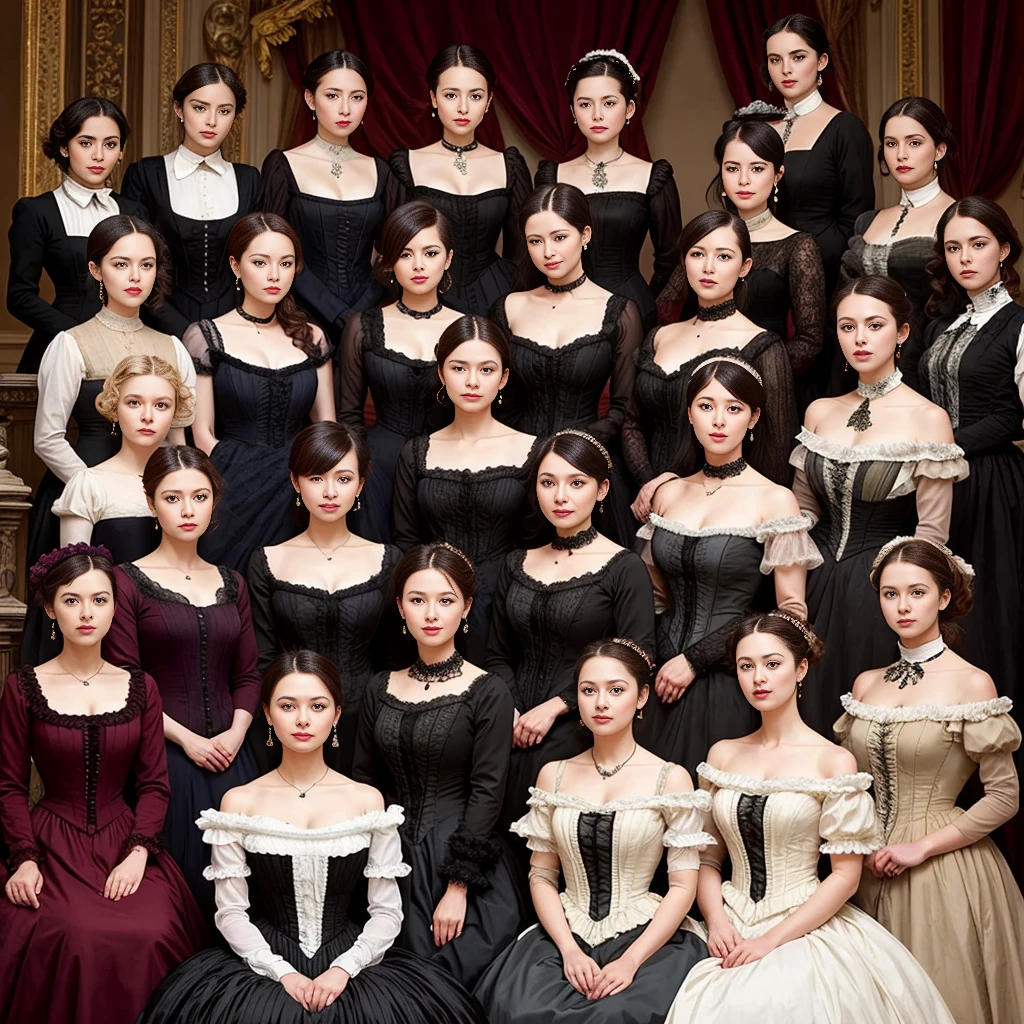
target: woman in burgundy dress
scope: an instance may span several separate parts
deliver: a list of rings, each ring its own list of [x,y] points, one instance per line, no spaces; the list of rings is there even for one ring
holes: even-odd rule
[[[64,641],[60,655],[36,668],[27,665],[9,677],[0,698],[0,823],[11,852],[5,869],[0,867],[6,898],[0,899],[0,1020],[7,1022],[131,1024],[165,975],[205,943],[202,919],[173,858],[160,851],[159,837],[169,798],[159,691],[146,673],[119,669],[100,659],[100,643],[109,628],[118,593],[107,550],[79,543],[44,556],[31,571],[31,581]],[[46,795],[30,812],[29,781],[32,761],[41,775]],[[131,778],[136,799],[134,808],[126,803],[122,790]]]
[[[246,584],[238,572],[202,561],[195,550],[222,492],[221,478],[206,453],[183,445],[158,450],[148,461],[141,485],[163,536],[153,554],[118,566],[115,572],[120,598],[103,650],[112,663],[151,673],[161,693],[171,795],[163,838],[205,913],[212,917],[214,905],[213,883],[202,876],[211,854],[194,822],[203,810],[218,803],[226,790],[247,783],[260,774],[250,747],[243,742],[258,704],[257,650]]]

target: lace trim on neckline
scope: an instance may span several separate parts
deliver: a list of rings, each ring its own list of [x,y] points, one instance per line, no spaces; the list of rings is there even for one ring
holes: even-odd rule
[[[598,331],[584,334],[560,346],[552,346],[523,335],[516,334],[508,323],[503,300],[494,311],[500,315],[500,324],[509,336],[510,340],[524,345],[546,355],[553,355],[607,340],[617,325],[620,318],[630,300],[626,297],[611,292],[606,303],[601,325]]]
[[[887,461],[912,462],[924,460],[935,461],[951,461],[964,458],[964,450],[954,443],[912,442],[894,442],[851,446],[827,440],[803,427],[795,440],[810,451],[829,459],[842,462]]]
[[[452,468],[433,466],[428,468],[425,463],[430,444],[431,435],[421,435],[411,440],[414,458],[419,472],[423,475],[440,476],[458,479],[474,478],[480,480],[487,480],[508,477],[525,476],[532,463],[536,452],[545,439],[539,436],[535,438],[522,465],[506,464],[483,467],[482,469]]]
[[[849,692],[841,696],[841,703],[845,712],[854,718],[882,723],[901,723],[928,720],[938,722],[963,721],[968,722],[978,722],[1009,713],[1013,706],[1013,701],[1005,696],[983,701],[944,705],[928,703],[919,705],[892,707],[883,707],[867,704],[857,700]]]
[[[998,310],[1013,301],[1003,282],[999,281],[993,286],[977,295],[967,306],[966,314],[979,313],[990,313]]]
[[[369,579],[332,591],[280,579],[270,569],[265,547],[258,548],[256,554],[262,561],[264,570],[275,589],[286,591],[318,599],[336,600],[342,597],[353,597],[369,591],[380,588],[381,578],[387,576],[390,580],[390,574],[398,560],[395,545],[385,544],[380,568]]]
[[[762,544],[768,537],[809,531],[813,525],[813,519],[807,515],[780,517],[764,521],[754,526],[712,526],[698,529],[651,512],[648,517],[648,525],[665,529],[670,532],[689,537],[734,536],[754,539]],[[650,538],[641,536],[643,526],[637,535],[644,539]]]
[[[562,591],[590,585],[598,578],[606,575],[616,563],[624,557],[633,553],[627,549],[622,549],[615,553],[598,569],[563,580],[558,580],[548,583],[531,576],[525,569],[525,561],[528,551],[524,550],[513,551],[509,557],[509,564],[513,574],[520,582],[533,589],[549,592]]]
[[[552,792],[535,787],[530,787],[528,805],[532,807],[543,806],[568,808],[585,812],[609,813],[622,810],[638,809],[667,810],[682,808],[691,808],[703,811],[711,810],[711,795],[701,789],[686,793],[671,793],[641,797],[622,798],[600,803],[591,802],[583,798],[560,792]]]
[[[861,772],[820,779],[798,776],[780,776],[767,779],[757,779],[743,774],[726,772],[715,768],[704,761],[697,766],[697,774],[719,787],[756,795],[764,795],[783,792],[792,792],[823,796],[827,795],[868,791],[872,783],[872,777],[869,773]]]
[[[762,330],[740,346],[730,347],[715,347],[698,354],[687,360],[674,370],[669,371],[655,361],[654,344],[654,337],[661,327],[657,327],[651,330],[638,349],[634,357],[637,367],[647,369],[666,380],[673,380],[690,371],[699,362],[720,357],[739,357],[752,364],[775,344],[782,344],[781,339],[771,331]]]
[[[123,708],[94,715],[61,713],[51,708],[43,692],[33,666],[23,666],[19,672],[19,681],[23,697],[31,713],[41,721],[60,727],[85,729],[90,726],[112,726],[130,723],[144,712],[147,704],[145,673],[139,669],[129,669],[130,680],[127,698]]]
[[[384,810],[374,810],[343,821],[312,829],[305,829],[286,821],[263,815],[251,815],[219,811],[211,808],[201,812],[195,824],[205,832],[224,830],[245,835],[258,835],[300,841],[330,839],[388,831],[405,823],[404,810],[400,805],[391,804]]]
[[[140,568],[133,563],[127,562],[118,566],[129,578],[143,595],[159,601],[184,605],[201,609],[236,603],[239,591],[238,581],[233,572],[224,566],[216,566],[222,578],[222,586],[216,590],[214,602],[208,605],[194,605],[183,595],[164,587],[150,577]]]
[[[376,353],[397,362],[414,367],[423,368],[436,366],[436,360],[432,359],[423,360],[412,357],[403,352],[389,347],[386,343],[386,334],[384,324],[383,309],[379,307],[372,307],[371,309],[363,310],[360,315],[365,337],[369,343],[369,348]]]
[[[481,682],[489,678],[498,679],[492,672],[483,671],[469,683],[467,687],[455,693],[444,693],[424,701],[406,701],[392,694],[388,688],[390,672],[386,671],[380,674],[378,681],[381,698],[396,707],[406,711],[417,711],[428,708],[433,708],[444,704],[466,702]]]

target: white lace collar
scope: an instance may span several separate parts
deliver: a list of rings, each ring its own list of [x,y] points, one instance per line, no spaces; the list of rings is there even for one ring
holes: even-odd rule
[[[220,148],[208,156],[203,156],[190,150],[182,144],[175,153],[173,167],[175,178],[179,180],[186,178],[196,170],[200,165],[205,163],[207,167],[222,178],[228,169],[228,162],[222,157]]]
[[[1010,713],[1014,704],[1009,697],[1000,697],[985,701],[946,705],[926,704],[896,707],[884,707],[867,704],[854,699],[851,692],[841,696],[841,703],[845,712],[854,718],[883,723],[922,721],[926,720],[940,722],[958,721],[979,722],[996,716]]]
[[[715,768],[702,761],[697,768],[697,774],[719,787],[756,795],[763,795],[785,792],[805,793],[811,795],[827,795],[868,791],[872,783],[871,774],[864,772],[837,776],[826,779],[817,779],[795,776],[781,776],[768,779],[758,779],[742,774],[726,772]]]
[[[915,648],[907,648],[898,642],[898,647],[901,659],[913,663],[919,663],[927,661],[941,653],[947,647],[941,636]]]
[[[116,203],[111,197],[112,188],[91,189],[65,176],[59,188],[65,195],[69,199],[82,209],[86,209],[91,203],[112,214],[117,214],[119,209]]]
[[[811,112],[819,107],[824,101],[819,90],[815,89],[810,95],[801,100],[791,103],[787,100],[786,105],[791,117],[796,116],[802,116]]]
[[[968,303],[967,312],[981,314],[994,312],[1013,301],[1003,283],[999,281],[990,288],[978,294],[972,301]]]
[[[95,319],[105,327],[119,333],[133,333],[143,329],[145,325],[139,316],[125,317],[115,313],[104,306],[97,312]]]
[[[916,208],[924,205],[937,197],[942,190],[937,173],[931,181],[917,189],[909,190],[902,190],[901,195],[900,205]]]

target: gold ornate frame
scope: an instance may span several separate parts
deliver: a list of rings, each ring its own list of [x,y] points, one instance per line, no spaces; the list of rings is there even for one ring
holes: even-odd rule
[[[897,39],[899,96],[918,96],[923,94],[922,69],[922,0],[899,0],[898,16],[899,20]]]
[[[64,0],[23,0],[22,48],[23,52],[20,164],[21,195],[33,195],[59,184],[59,175],[52,163],[44,158],[40,148],[40,139],[46,135],[53,120],[63,107],[66,27]]]

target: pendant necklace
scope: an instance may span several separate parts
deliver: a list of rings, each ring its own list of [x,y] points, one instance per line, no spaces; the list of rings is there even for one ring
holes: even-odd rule
[[[707,323],[726,319],[737,312],[737,305],[734,297],[720,303],[708,306],[699,306],[694,321],[694,326],[699,327],[701,323]],[[695,338],[701,338],[699,331]]]
[[[711,496],[719,491],[724,485],[725,479],[740,475],[747,466],[745,459],[741,457],[731,462],[720,465],[712,465],[705,461],[702,470],[703,475],[707,478],[718,479],[724,481],[712,490],[708,490],[706,480],[704,485],[705,495]]]
[[[885,682],[898,682],[898,689],[903,690],[908,684],[917,685],[924,677],[925,672],[922,666],[940,657],[947,649],[945,642],[940,637],[935,640],[924,644],[915,649],[904,648],[902,644],[898,644],[901,657],[897,662],[887,668],[884,674]]]
[[[439,301],[435,306],[425,311],[410,309],[400,298],[396,304],[398,311],[405,315],[415,319],[429,319],[438,313],[444,308],[443,303]]]
[[[603,780],[610,778],[619,772],[632,758],[638,749],[638,745],[635,741],[634,747],[630,755],[622,762],[612,768],[603,768],[597,761],[593,747],[591,749],[591,754],[594,766],[597,771],[602,777]]]
[[[853,428],[855,432],[863,432],[869,429],[872,425],[870,413],[870,402],[874,399],[881,398],[893,391],[901,384],[903,376],[900,370],[896,369],[893,373],[874,384],[865,384],[859,381],[856,390],[857,394],[864,400],[850,416],[846,425]]]
[[[350,533],[348,538],[334,547],[330,549],[330,554],[325,551],[310,534],[309,538],[312,543],[328,562],[332,561],[333,553],[342,547],[346,546],[351,539],[353,535]]]
[[[260,335],[259,325],[266,325],[272,322],[276,316],[276,310],[268,317],[264,318],[258,317],[249,313],[239,304],[235,309],[239,316],[251,323],[256,327],[257,334]]]
[[[408,670],[408,674],[410,678],[424,683],[424,690],[429,691],[430,686],[437,683],[446,682],[460,675],[464,662],[462,655],[456,650],[451,656],[441,662],[429,664],[418,657]]]
[[[620,159],[624,154],[624,150],[620,148],[619,154],[615,157],[609,160],[603,160],[595,162],[588,153],[584,153],[585,158],[593,166],[592,177],[592,183],[596,190],[602,191],[607,187],[609,180],[606,168],[608,164],[612,163]]]
[[[567,557],[572,557],[573,551],[589,545],[596,539],[598,532],[595,526],[592,525],[588,528],[568,537],[557,536],[552,539],[551,544],[554,551],[567,551]],[[553,564],[558,565],[558,559],[555,559]]]
[[[459,172],[464,176],[468,175],[468,162],[465,157],[464,153],[478,149],[479,143],[476,139],[467,145],[461,146],[452,144],[442,137],[441,142],[443,148],[449,151],[457,154],[453,164]]]
[[[326,142],[317,134],[314,138],[315,143],[329,154],[331,158],[330,172],[337,180],[341,177],[343,170],[343,163],[350,161],[358,155],[350,145],[338,145]]]
[[[105,662],[101,660],[100,667],[93,673],[83,679],[66,669],[63,670],[69,675],[84,686],[90,686],[90,680],[100,673],[105,666]]]
[[[284,777],[279,768],[275,769],[285,783],[298,792],[300,798],[305,798],[306,794],[320,782],[325,778],[330,770],[329,767],[325,767],[325,771],[322,776],[304,790],[300,789]]]
[[[575,280],[567,284],[562,284],[558,285],[552,284],[546,279],[543,286],[550,292],[556,294],[567,293],[576,290],[588,280],[585,271]],[[552,309],[557,308],[553,303]]]

